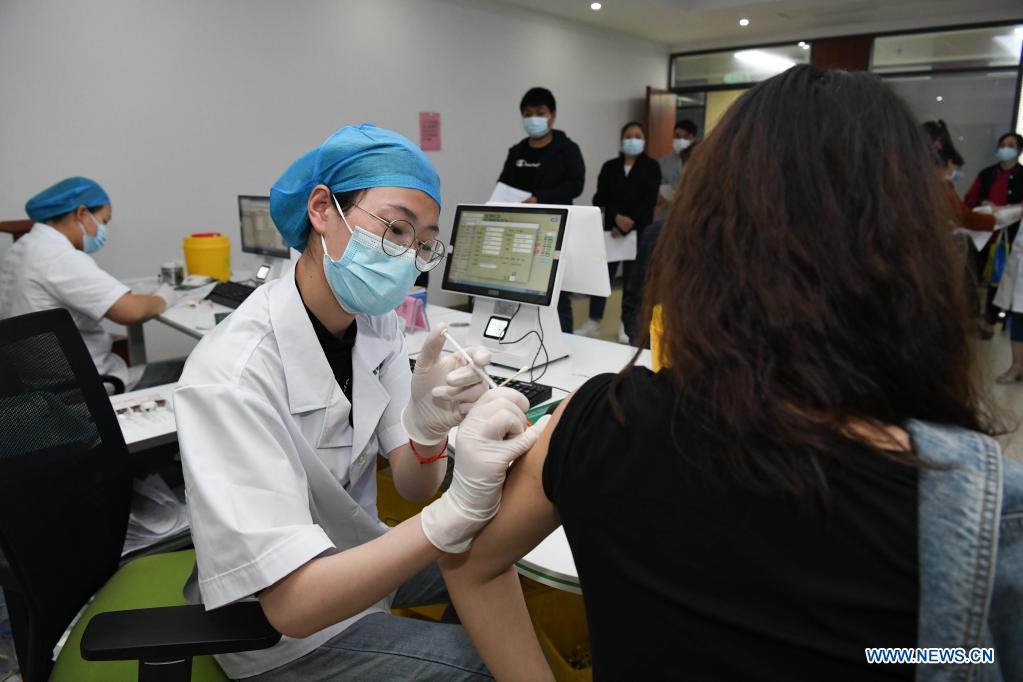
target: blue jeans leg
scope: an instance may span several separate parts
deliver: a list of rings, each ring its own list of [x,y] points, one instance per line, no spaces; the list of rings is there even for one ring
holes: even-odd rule
[[[317,649],[294,661],[261,675],[247,679],[253,682],[358,680],[367,682],[390,680],[422,680],[479,682],[492,679],[462,626],[406,618],[384,613],[374,613],[364,617]],[[396,608],[446,602],[447,594],[439,569],[433,564],[399,588],[392,603]]]

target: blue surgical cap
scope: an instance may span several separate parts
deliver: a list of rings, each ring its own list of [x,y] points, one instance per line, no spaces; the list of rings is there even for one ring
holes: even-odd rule
[[[99,184],[92,180],[84,177],[72,177],[61,181],[37,194],[26,203],[26,212],[30,219],[39,222],[76,210],[80,205],[84,205],[88,208],[93,209],[110,203],[109,197]]]
[[[375,187],[398,187],[421,190],[441,205],[440,180],[431,162],[419,148],[401,134],[369,124],[347,126],[334,133],[320,145],[300,157],[282,175],[270,190],[270,208],[273,221],[289,246],[304,251],[310,228],[307,212],[307,202],[312,189],[320,184],[326,185],[334,194]]]

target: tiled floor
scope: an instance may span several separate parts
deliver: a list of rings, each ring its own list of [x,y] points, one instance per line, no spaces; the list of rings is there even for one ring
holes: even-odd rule
[[[980,356],[978,367],[982,374],[981,382],[989,392],[990,401],[1008,433],[999,438],[1005,453],[1023,462],[1023,382],[1005,386],[994,384],[994,378],[1006,370],[1011,362],[1010,342],[1007,333],[999,331],[991,341],[978,342],[978,352]],[[617,332],[621,306],[621,286],[616,284],[608,301],[600,332],[600,338],[610,341],[617,341]],[[588,296],[573,296],[573,311],[577,328],[588,318]]]

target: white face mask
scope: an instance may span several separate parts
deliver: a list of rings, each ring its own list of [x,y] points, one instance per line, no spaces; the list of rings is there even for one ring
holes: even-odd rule
[[[672,142],[672,146],[675,154],[679,154],[686,149],[692,144],[691,140],[680,138],[675,138]]]
[[[523,117],[523,126],[528,135],[533,138],[540,138],[545,136],[549,131],[549,119],[544,116],[533,116],[529,117]]]

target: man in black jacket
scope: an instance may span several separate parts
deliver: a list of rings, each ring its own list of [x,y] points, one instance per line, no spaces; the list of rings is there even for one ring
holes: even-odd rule
[[[561,131],[553,129],[556,113],[556,104],[553,94],[545,88],[535,87],[527,91],[520,103],[520,110],[528,137],[510,148],[498,181],[531,193],[524,203],[559,204],[569,205],[582,193],[585,179],[585,166],[579,147]],[[566,293],[559,298],[558,309],[562,331],[572,333],[573,325],[570,297]]]

